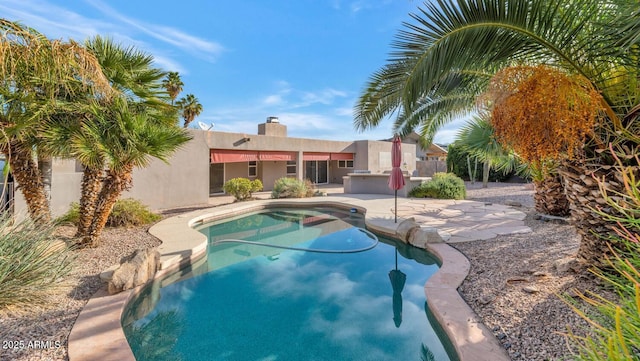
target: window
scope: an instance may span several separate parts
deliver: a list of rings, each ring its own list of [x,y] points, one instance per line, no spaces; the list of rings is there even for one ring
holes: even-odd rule
[[[251,177],[256,177],[257,175],[257,161],[249,161],[248,164],[248,176]]]
[[[297,161],[293,160],[294,161],[287,161],[286,169],[287,171],[287,175],[296,175],[297,173]]]
[[[338,168],[352,168],[354,167],[353,160],[339,160],[338,163]]]

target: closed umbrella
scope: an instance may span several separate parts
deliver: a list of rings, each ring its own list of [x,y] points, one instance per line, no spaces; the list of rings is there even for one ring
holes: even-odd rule
[[[392,162],[392,170],[389,178],[388,183],[389,188],[394,190],[395,198],[395,223],[397,223],[397,191],[405,186],[404,176],[400,168],[402,159],[402,149],[400,136],[396,135],[392,142],[391,158]]]

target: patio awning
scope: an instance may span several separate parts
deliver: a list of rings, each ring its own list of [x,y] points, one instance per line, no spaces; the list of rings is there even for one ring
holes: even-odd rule
[[[260,151],[258,155],[259,160],[264,161],[295,161],[297,158],[297,152],[270,151]]]
[[[330,155],[330,159],[333,160],[353,160],[354,158],[354,154],[352,153],[331,153]]]
[[[211,149],[210,152],[211,163],[225,163],[244,162],[261,160],[259,161],[293,161],[297,159],[297,152],[273,151],[259,151],[237,150],[215,149]]]
[[[311,152],[304,152],[303,155],[303,160],[306,161],[326,161],[331,159],[331,153]]]
[[[211,163],[228,163],[241,162],[258,161],[258,151],[237,150],[211,149],[210,152]]]

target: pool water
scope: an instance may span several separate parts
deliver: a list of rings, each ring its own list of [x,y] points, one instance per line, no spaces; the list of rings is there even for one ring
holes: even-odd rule
[[[292,361],[313,360],[321,361],[364,360],[380,361],[391,360],[452,360],[437,325],[433,326],[427,310],[423,287],[426,281],[438,268],[436,261],[424,251],[382,237],[378,246],[364,252],[335,254],[295,251],[237,243],[215,243],[224,239],[239,239],[319,250],[357,250],[371,245],[375,240],[357,228],[363,226],[363,217],[346,211],[327,209],[312,210],[282,209],[262,212],[216,223],[199,229],[210,238],[207,259],[162,281],[158,281],[148,287],[128,307],[123,318],[123,328],[137,360],[219,360]]]

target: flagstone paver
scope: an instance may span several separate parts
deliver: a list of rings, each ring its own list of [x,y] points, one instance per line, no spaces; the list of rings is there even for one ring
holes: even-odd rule
[[[437,228],[439,232],[450,234],[447,243],[452,243],[491,239],[497,236],[515,233],[526,233],[531,232],[530,228],[524,225],[526,214],[509,206],[466,200],[444,200],[422,199],[409,199],[403,198],[398,200],[398,216],[404,219],[413,218],[418,224]]]

